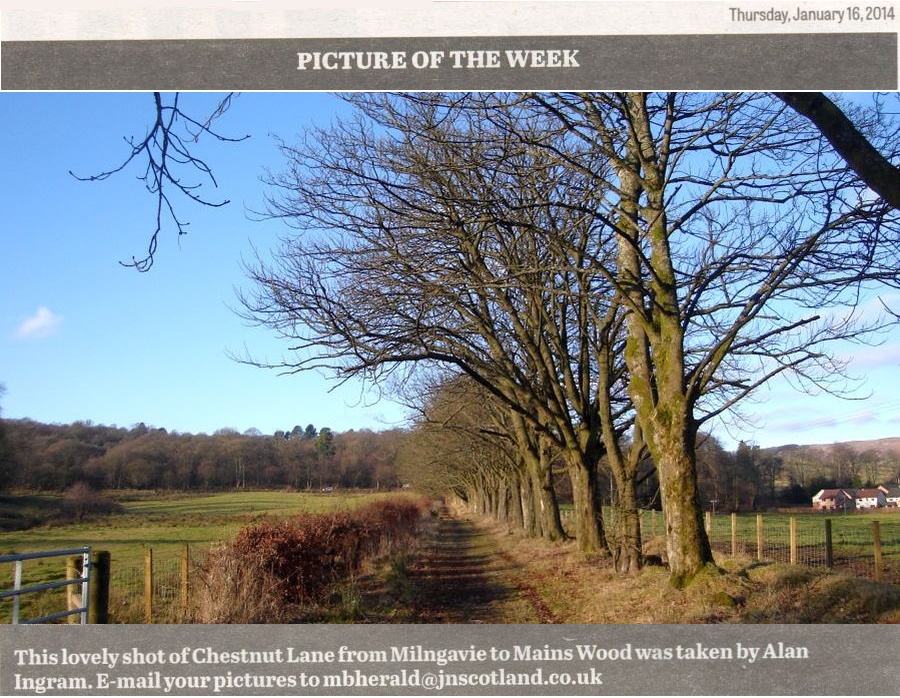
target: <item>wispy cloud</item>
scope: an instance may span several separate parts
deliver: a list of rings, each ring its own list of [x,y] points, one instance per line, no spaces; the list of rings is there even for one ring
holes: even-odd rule
[[[62,321],[62,316],[56,314],[44,306],[37,308],[34,314],[26,319],[20,324],[15,333],[15,337],[21,339],[38,339],[48,337],[54,334],[59,327]]]
[[[898,422],[896,415],[900,412],[900,400],[893,398],[870,401],[858,409],[852,409],[852,405],[861,403],[847,402],[844,409],[832,406],[828,412],[821,412],[811,408],[804,408],[801,412],[795,407],[792,412],[792,418],[787,415],[791,413],[787,409],[773,410],[762,417],[768,428],[777,428],[778,430],[802,433],[806,431],[827,428],[841,428],[864,427],[878,424],[889,425]]]
[[[855,352],[849,357],[852,362],[852,367],[859,369],[868,369],[893,366],[900,366],[900,343],[894,343],[870,347],[864,347]]]

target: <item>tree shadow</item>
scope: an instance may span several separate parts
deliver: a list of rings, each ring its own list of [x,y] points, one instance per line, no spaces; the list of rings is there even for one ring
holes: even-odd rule
[[[411,588],[413,622],[440,623],[495,623],[497,615],[494,605],[509,599],[516,594],[515,590],[502,581],[502,575],[509,567],[490,550],[485,549],[485,539],[471,522],[450,517],[446,511],[441,511],[434,521],[423,546],[421,554],[409,571]]]

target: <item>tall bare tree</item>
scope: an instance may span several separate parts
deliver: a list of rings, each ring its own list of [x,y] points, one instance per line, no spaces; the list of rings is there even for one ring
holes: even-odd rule
[[[284,195],[272,201],[272,212],[302,230],[302,236],[286,239],[272,263],[259,262],[250,269],[258,293],[243,299],[249,317],[281,332],[307,354],[284,362],[289,371],[322,366],[346,375],[366,375],[377,379],[419,364],[445,364],[464,372],[512,409],[567,459],[575,497],[577,537],[585,550],[604,549],[596,470],[604,452],[603,419],[613,419],[609,432],[621,434],[630,422],[620,366],[609,373],[606,388],[619,392],[598,391],[597,366],[612,359],[607,344],[611,325],[621,320],[599,259],[615,252],[591,213],[600,202],[597,184],[567,167],[550,141],[559,137],[534,120],[527,126],[547,147],[522,142],[482,119],[482,114],[419,96],[376,96],[354,96],[361,118],[310,134],[301,146],[284,148],[292,169],[273,183]],[[601,410],[599,400],[619,400]]]

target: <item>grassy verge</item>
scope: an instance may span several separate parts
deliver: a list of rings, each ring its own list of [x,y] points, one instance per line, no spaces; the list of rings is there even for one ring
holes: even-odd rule
[[[488,526],[502,552],[511,562],[510,573],[521,588],[523,580],[559,623],[634,623],[643,624],[700,623],[900,623],[900,586],[889,583],[877,583],[837,573],[778,563],[757,563],[748,558],[718,557],[723,574],[705,576],[682,591],[669,586],[667,568],[647,565],[637,578],[617,576],[608,559],[602,557],[588,558],[581,554],[574,543],[554,544],[507,534],[504,527]]]

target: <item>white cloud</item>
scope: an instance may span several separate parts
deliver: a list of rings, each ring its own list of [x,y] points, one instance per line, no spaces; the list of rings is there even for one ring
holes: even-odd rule
[[[62,321],[62,316],[57,315],[47,308],[43,306],[37,308],[34,314],[26,319],[20,324],[15,333],[16,337],[22,339],[35,339],[48,337],[55,333]]]
[[[864,347],[857,351],[850,357],[852,362],[852,368],[863,369],[869,369],[887,367],[900,366],[900,343],[893,343],[870,347]]]

